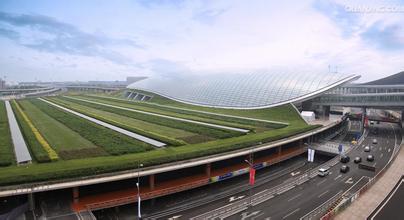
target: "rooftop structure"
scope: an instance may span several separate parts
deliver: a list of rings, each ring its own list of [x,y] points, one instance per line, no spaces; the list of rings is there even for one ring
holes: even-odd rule
[[[126,88],[148,91],[181,102],[196,105],[221,108],[246,109],[257,109],[278,106],[289,103],[303,101],[312,98],[340,85],[350,82],[359,78],[359,75],[352,74],[330,73],[311,73],[289,72],[282,73],[276,72],[268,73],[244,74],[222,74],[203,76],[165,76],[151,77],[131,84]]]

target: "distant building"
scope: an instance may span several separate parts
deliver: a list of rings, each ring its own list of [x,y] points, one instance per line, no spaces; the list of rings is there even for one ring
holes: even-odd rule
[[[6,82],[0,78],[0,89],[6,89]]]

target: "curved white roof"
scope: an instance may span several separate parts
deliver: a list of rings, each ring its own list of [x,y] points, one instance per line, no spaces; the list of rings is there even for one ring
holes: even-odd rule
[[[274,73],[242,74],[223,74],[200,76],[188,76],[180,75],[151,77],[131,84],[126,88],[133,89],[138,89],[158,94],[171,99],[189,104],[221,108],[248,109],[256,109],[276,106],[307,99],[322,93],[334,87],[356,79],[360,77],[360,75],[335,73],[303,73],[289,72],[281,73],[278,72]]]

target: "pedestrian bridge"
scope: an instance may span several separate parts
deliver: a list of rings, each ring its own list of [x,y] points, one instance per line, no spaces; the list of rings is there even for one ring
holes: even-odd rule
[[[404,85],[375,85],[353,84],[348,84],[330,91],[312,100],[312,104],[323,106],[333,106],[356,107],[372,108],[387,109],[395,109],[400,110],[404,109]]]

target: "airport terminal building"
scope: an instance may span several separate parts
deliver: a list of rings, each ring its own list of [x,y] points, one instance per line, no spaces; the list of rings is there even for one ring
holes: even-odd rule
[[[335,88],[358,79],[361,76],[354,74],[330,73],[307,73],[287,72],[283,73],[275,72],[270,73],[238,74],[222,74],[202,76],[192,76],[186,75],[172,76],[172,75],[152,77],[130,84],[127,88],[135,91],[126,94],[126,98],[138,100],[148,100],[150,97],[144,94],[138,94],[135,90],[140,90],[150,92],[177,101],[188,104],[218,108],[245,109],[257,109],[273,107],[283,105],[289,103],[300,103],[318,96]]]

